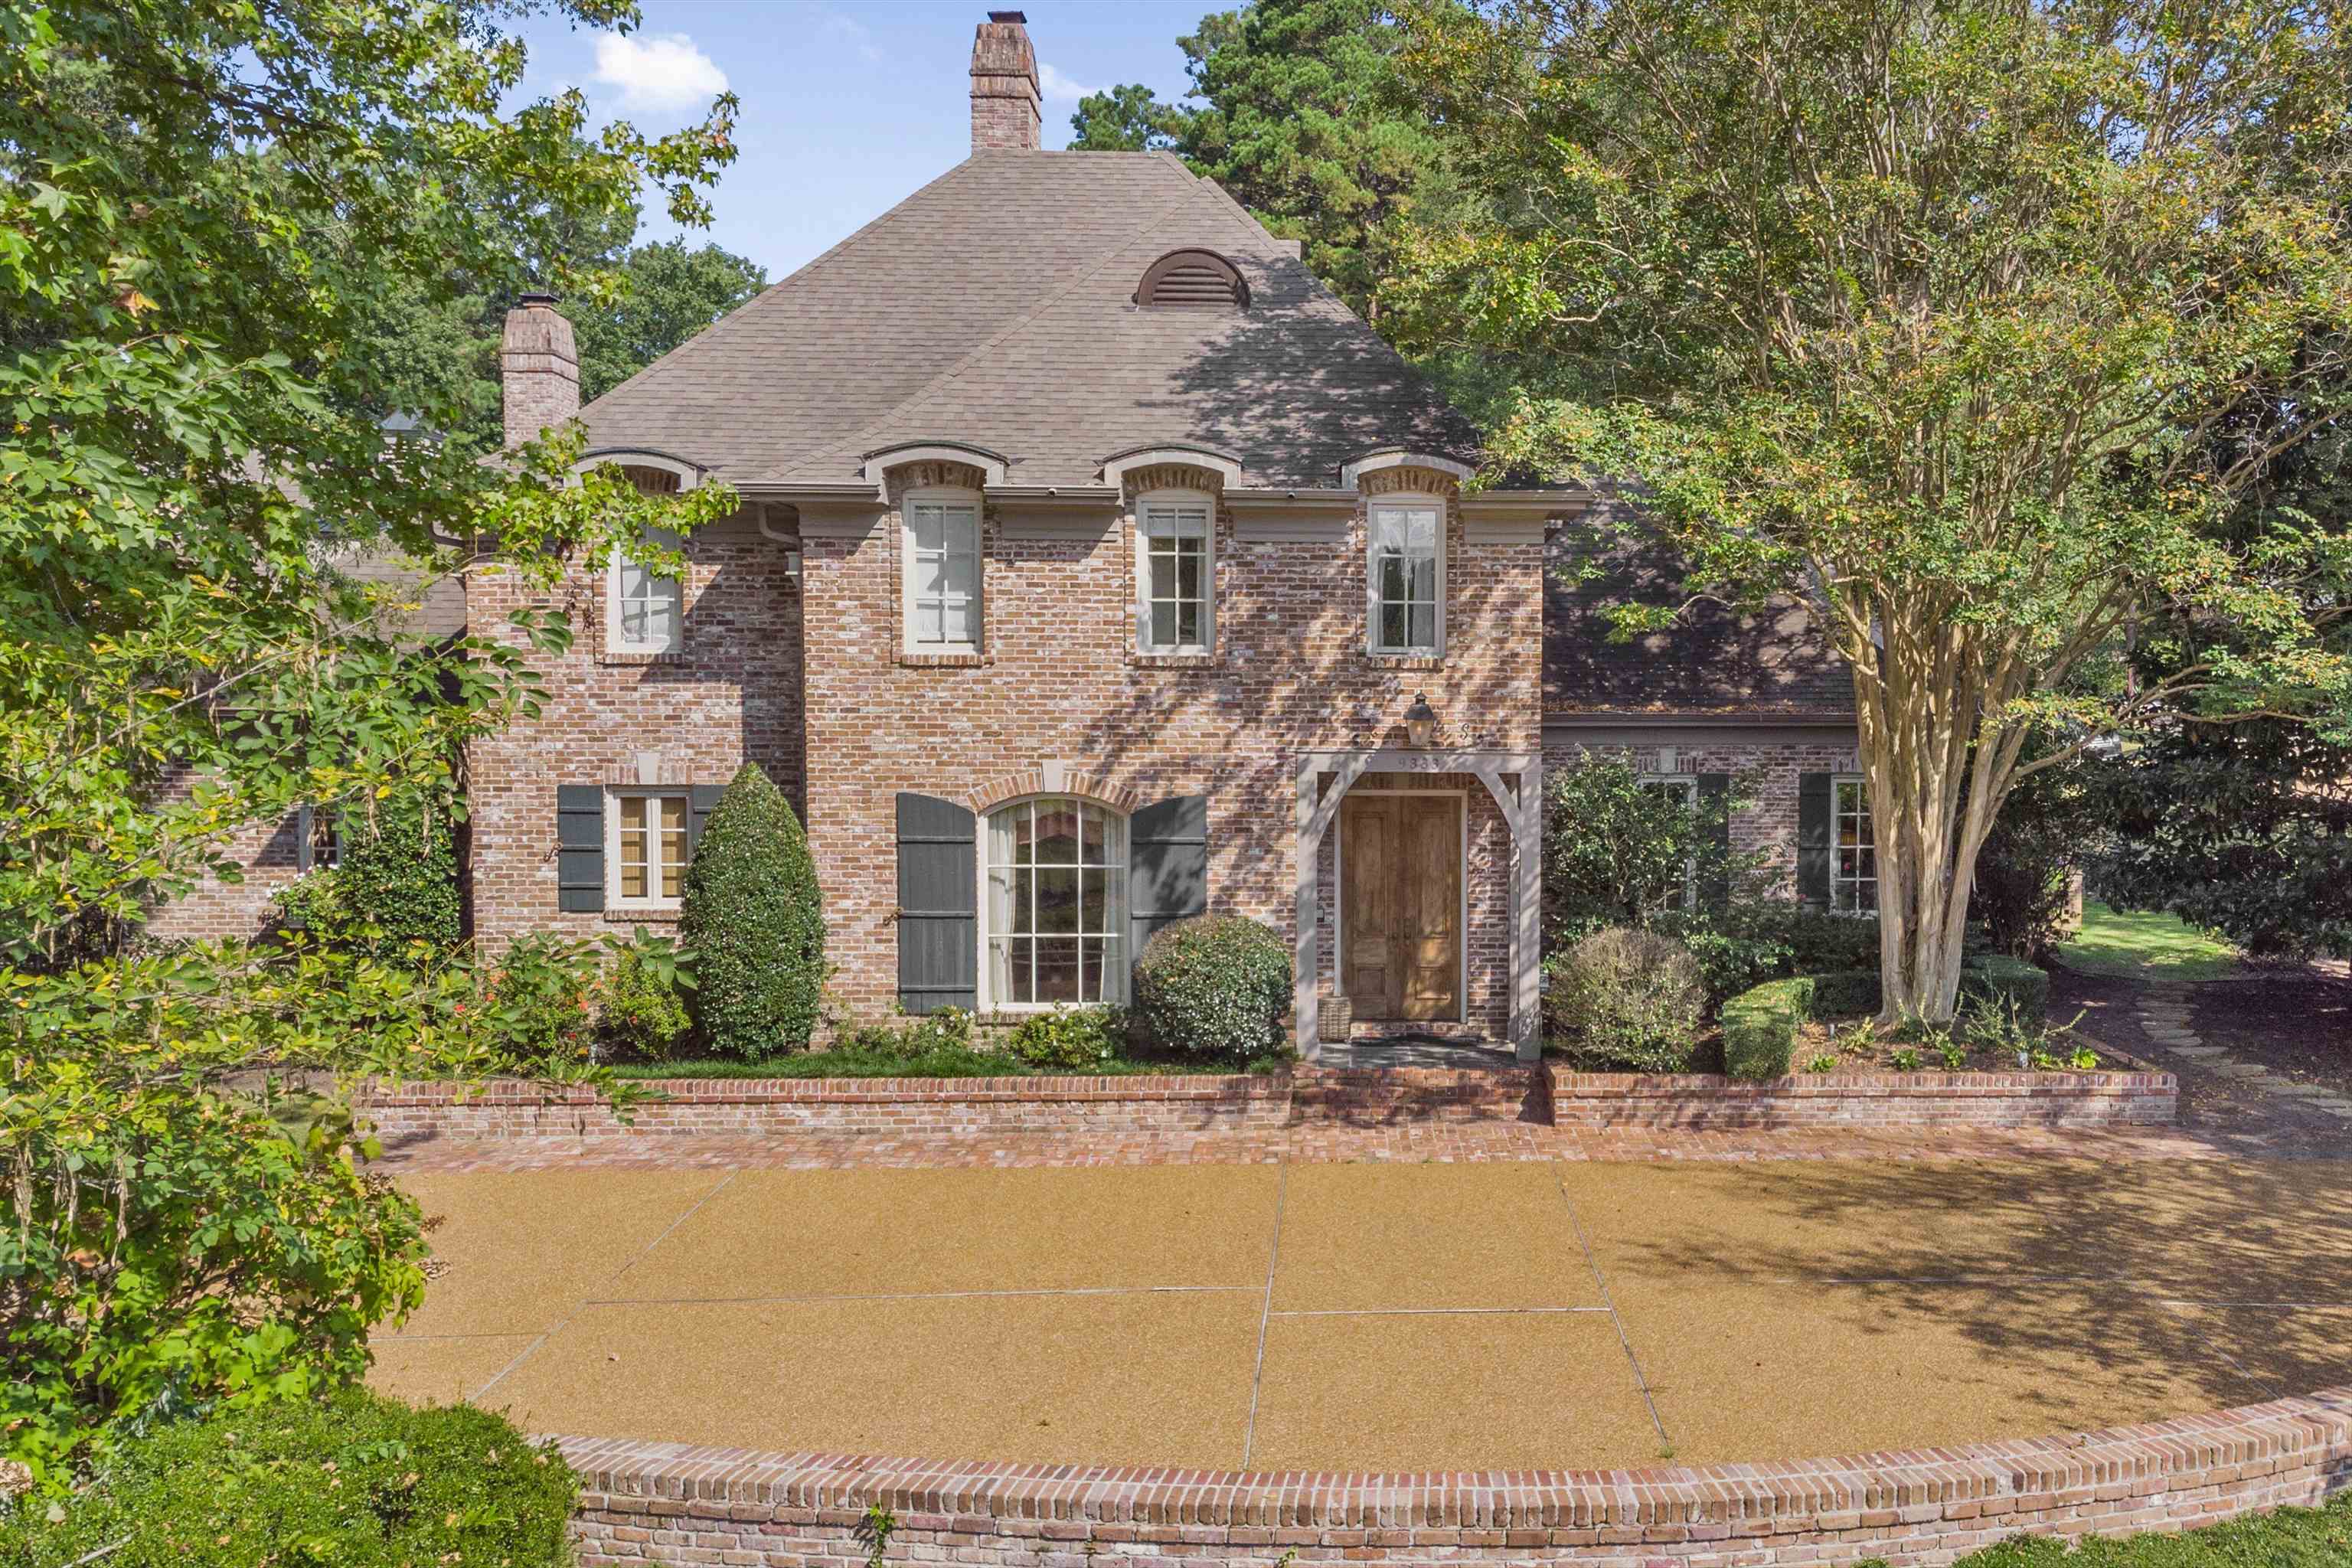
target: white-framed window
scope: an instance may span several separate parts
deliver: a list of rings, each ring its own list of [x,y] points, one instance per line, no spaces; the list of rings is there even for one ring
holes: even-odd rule
[[[629,653],[668,653],[682,647],[684,584],[677,577],[658,576],[616,546],[607,566],[607,651]],[[665,529],[652,536],[660,548],[674,550],[679,547],[677,536]]]
[[[1127,822],[1116,813],[1091,802],[1066,796],[1042,796],[1013,803],[990,813],[982,838],[985,894],[982,935],[984,1007],[1014,1009],[1123,1001],[1127,988]]]
[[[607,795],[606,822],[607,907],[628,909],[673,909],[679,904],[688,857],[688,794],[682,790],[615,790]]]
[[[1432,497],[1374,500],[1368,516],[1369,646],[1374,653],[1437,655],[1444,651],[1444,502]]]
[[[1137,510],[1138,587],[1138,647],[1144,652],[1207,653],[1213,646],[1214,607],[1213,505],[1207,495],[1191,491],[1165,491],[1141,498]]]
[[[965,490],[918,490],[902,500],[902,612],[904,648],[908,653],[967,653],[979,651],[982,607],[981,567],[981,506],[978,497]]]
[[[1688,774],[1647,774],[1640,780],[1640,788],[1677,803],[1687,812],[1696,812],[1699,804],[1698,783],[1696,776]],[[1685,910],[1696,908],[1697,893],[1697,863],[1695,856],[1685,860],[1679,901]]]
[[[1835,913],[1874,914],[1879,910],[1874,832],[1865,779],[1859,775],[1839,775],[1833,779],[1833,860],[1831,883],[1832,909]]]
[[[340,866],[342,848],[340,809],[332,806],[304,805],[297,811],[297,850],[298,870],[305,872],[318,868],[334,868]]]

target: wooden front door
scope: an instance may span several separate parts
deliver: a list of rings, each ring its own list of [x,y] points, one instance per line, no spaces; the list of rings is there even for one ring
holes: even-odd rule
[[[1340,942],[1343,987],[1358,1020],[1457,1021],[1462,1018],[1463,802],[1460,796],[1357,792],[1343,800],[1340,816]]]

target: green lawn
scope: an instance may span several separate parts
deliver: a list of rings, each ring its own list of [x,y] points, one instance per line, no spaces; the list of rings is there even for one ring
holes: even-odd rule
[[[2012,1540],[1960,1559],[1953,1568],[2340,1568],[2352,1559],[2352,1496],[2346,1496],[2319,1510],[2287,1510],[2179,1534],[2086,1540],[2070,1551],[2066,1543],[2047,1537]]]
[[[2235,973],[2239,964],[2235,949],[2164,912],[2118,912],[2099,902],[2086,902],[2083,928],[2074,940],[2057,949],[2057,956],[2066,966],[2089,973],[2138,979],[2205,980]]]

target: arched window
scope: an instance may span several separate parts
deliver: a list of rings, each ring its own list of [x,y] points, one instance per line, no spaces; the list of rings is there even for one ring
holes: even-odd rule
[[[1066,796],[1042,796],[1009,804],[988,816],[984,847],[987,889],[982,937],[986,979],[985,1005],[1012,1009],[1123,1001],[1126,992],[1128,825],[1117,813],[1091,802]]]
[[[1140,498],[1136,506],[1138,563],[1137,616],[1139,651],[1206,654],[1213,648],[1214,616],[1214,505],[1208,495],[1192,490],[1163,489]]]
[[[656,576],[621,547],[613,550],[606,572],[606,650],[613,653],[656,654],[677,652],[683,645],[684,584],[676,577]],[[690,487],[683,467],[621,459],[615,465],[641,495],[675,495]],[[680,546],[677,535],[663,530],[654,539],[660,548],[675,550]]]
[[[975,492],[952,489],[925,489],[909,492],[903,500],[901,564],[903,648],[908,654],[975,653],[980,650],[982,605],[981,552],[981,500]]]

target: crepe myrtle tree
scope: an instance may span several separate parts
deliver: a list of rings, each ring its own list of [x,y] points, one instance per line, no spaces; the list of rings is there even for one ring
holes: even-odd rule
[[[1616,606],[1619,635],[1665,626],[1699,596],[1751,604],[1778,592],[1807,601],[1850,668],[1876,830],[1886,1012],[1950,1017],[1978,853],[2018,779],[2163,711],[2342,713],[2347,673],[2311,614],[2345,574],[2344,540],[2284,515],[2247,539],[2216,526],[2264,461],[2329,420],[2352,316],[2352,247],[2346,244],[2347,43],[2329,10],[2262,0],[1508,0],[1463,20],[1450,6],[1419,10],[1406,61],[1485,198],[1476,218],[1418,232],[1390,294],[1409,351],[1481,350],[1517,370],[1518,400],[1492,439],[1493,465],[1626,484],[1643,519],[1688,562],[1683,603]],[[2123,676],[2133,638],[2157,623],[2185,642],[2158,681]]]

